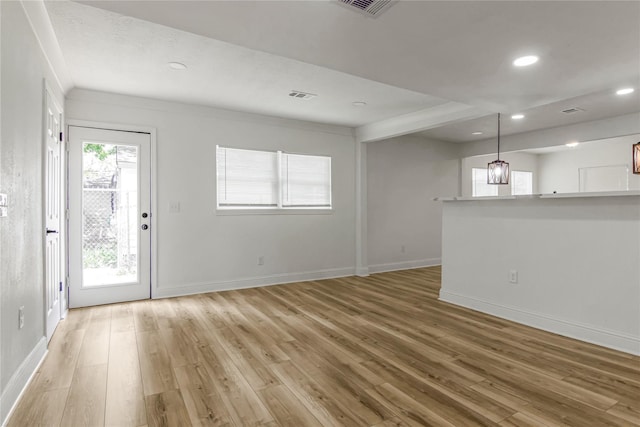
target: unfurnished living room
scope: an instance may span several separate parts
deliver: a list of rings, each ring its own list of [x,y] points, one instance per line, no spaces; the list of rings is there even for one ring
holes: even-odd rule
[[[564,1],[256,0],[226,1],[152,0],[138,1],[0,0],[0,426],[294,426],[575,426],[640,426],[640,1]]]

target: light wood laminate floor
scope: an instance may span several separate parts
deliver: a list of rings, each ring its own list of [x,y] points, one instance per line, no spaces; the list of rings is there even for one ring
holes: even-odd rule
[[[10,419],[9,426],[146,426],[391,426],[549,426],[566,425],[582,427],[640,425],[640,358],[544,332],[437,301],[441,271],[437,267],[378,274],[365,278],[353,277],[72,310],[56,331],[47,356]]]

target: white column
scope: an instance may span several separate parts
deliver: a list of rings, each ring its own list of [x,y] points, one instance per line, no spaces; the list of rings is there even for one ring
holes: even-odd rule
[[[369,271],[368,261],[367,224],[367,158],[366,143],[362,142],[356,141],[356,219],[355,223],[356,229],[356,267],[355,272],[357,276],[369,276]]]

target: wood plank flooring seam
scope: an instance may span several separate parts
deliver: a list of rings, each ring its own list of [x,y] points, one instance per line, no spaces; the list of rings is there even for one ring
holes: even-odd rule
[[[51,350],[8,422],[8,427],[92,425],[149,427],[154,426],[284,427],[367,426],[543,427],[640,426],[640,358],[564,337],[439,301],[440,266],[358,277],[339,278],[72,310],[53,336]]]

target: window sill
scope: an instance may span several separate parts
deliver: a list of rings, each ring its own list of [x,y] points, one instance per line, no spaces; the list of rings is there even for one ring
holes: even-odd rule
[[[320,209],[311,208],[307,209],[298,209],[294,208],[290,209],[272,209],[266,208],[264,209],[216,209],[215,214],[218,216],[229,216],[252,215],[330,215],[334,213],[334,208]]]

